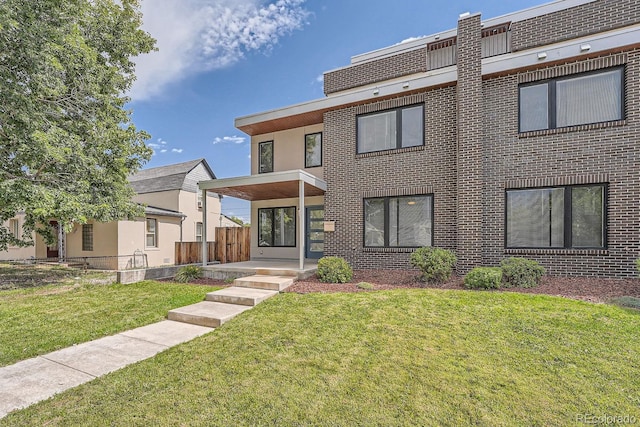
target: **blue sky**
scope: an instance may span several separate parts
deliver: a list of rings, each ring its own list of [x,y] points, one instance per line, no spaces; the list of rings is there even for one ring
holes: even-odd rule
[[[234,127],[234,118],[323,97],[322,73],[349,64],[351,56],[386,47],[414,37],[433,34],[456,27],[459,13],[480,11],[484,20],[545,3],[540,0],[487,1],[455,0],[444,1],[428,0],[305,0],[142,0],[144,27],[157,41],[158,51],[137,59],[137,80],[130,93],[134,124],[152,135],[148,143],[156,152],[145,168],[159,166],[204,157],[219,178],[248,175],[250,171],[250,138]],[[249,219],[249,203],[226,197],[223,201],[223,213]]]

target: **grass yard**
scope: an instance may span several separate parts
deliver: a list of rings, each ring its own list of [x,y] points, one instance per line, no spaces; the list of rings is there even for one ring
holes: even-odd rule
[[[163,320],[170,309],[191,304],[203,300],[206,293],[216,289],[212,287],[147,281],[129,285],[114,284],[110,285],[92,284],[81,279],[66,284],[48,285],[16,290],[0,290],[0,366],[8,365],[24,359],[48,353],[55,350]]]
[[[23,289],[53,284],[57,284],[61,285],[65,284],[86,283],[101,284],[113,282],[115,277],[115,272],[94,271],[90,270],[84,271],[79,269],[62,266],[46,264],[28,265],[13,265],[5,263],[0,263],[0,291],[11,289]]]
[[[640,421],[640,313],[634,310],[540,295],[412,289],[351,294],[281,294],[244,313],[214,332],[163,352],[157,356],[68,391],[0,420],[0,425],[23,426],[37,425],[60,426],[107,425],[127,426],[332,425],[338,426],[413,425],[455,426],[466,425],[500,426],[505,425],[580,425],[589,417],[626,417]]]

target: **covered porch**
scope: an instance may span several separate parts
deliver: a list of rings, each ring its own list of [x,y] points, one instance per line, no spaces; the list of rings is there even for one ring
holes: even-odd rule
[[[258,203],[277,200],[295,199],[297,211],[295,215],[289,215],[295,217],[295,245],[288,245],[287,249],[295,250],[297,261],[297,270],[304,271],[306,266],[310,261],[305,261],[307,236],[306,227],[308,220],[305,207],[305,198],[323,197],[328,185],[325,181],[303,170],[287,171],[268,173],[239,177],[212,180],[199,182],[199,188],[202,192],[203,212],[206,212],[206,193],[210,191],[218,194]],[[262,243],[257,225],[253,223],[252,240],[252,262],[258,262],[253,259],[253,250],[257,247],[268,251],[277,247]],[[259,262],[282,262],[290,263],[295,260],[290,259],[282,260],[268,260],[266,255]],[[207,226],[205,217],[203,217],[203,246],[206,245],[207,238],[206,234]],[[284,257],[276,256],[272,258],[290,258],[293,252],[286,252],[290,256]],[[203,259],[203,266],[207,267],[208,262],[205,255]],[[321,224],[318,220],[313,222]],[[202,251],[206,255],[206,250]]]

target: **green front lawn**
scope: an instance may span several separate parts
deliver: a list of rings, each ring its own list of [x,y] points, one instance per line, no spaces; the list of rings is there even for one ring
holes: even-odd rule
[[[155,357],[93,381],[0,420],[0,425],[111,425],[126,426],[333,425],[337,426],[442,425],[575,425],[590,416],[628,416],[640,421],[640,313],[632,310],[553,297],[517,294],[413,289],[352,294],[282,294],[263,303],[210,334],[165,351]]]
[[[39,286],[35,288],[12,290],[0,290],[0,366],[8,365],[18,361],[46,353],[75,344],[92,340],[165,319],[168,311],[174,308],[191,304],[203,300],[206,293],[216,289],[211,287],[147,281],[129,285],[102,285],[85,283],[76,284]]]

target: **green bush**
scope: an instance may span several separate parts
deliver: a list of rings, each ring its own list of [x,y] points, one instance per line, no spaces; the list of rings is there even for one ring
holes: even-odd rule
[[[445,281],[451,277],[452,271],[457,259],[455,255],[452,251],[440,248],[427,247],[423,247],[416,250],[411,254],[410,259],[412,265],[420,269],[422,273],[421,280],[428,282],[441,282]]]
[[[368,282],[359,282],[356,286],[357,288],[365,290],[372,290],[374,289],[374,285]]]
[[[327,256],[319,259],[316,275],[321,282],[328,283],[346,283],[352,280],[353,273],[352,269],[345,259],[338,257]]]
[[[198,266],[194,265],[189,265],[180,268],[176,274],[174,278],[175,281],[183,283],[189,282],[189,281],[200,278],[202,274],[202,268]]]
[[[470,289],[497,289],[501,287],[502,279],[502,269],[498,267],[476,267],[467,274],[464,279],[464,286]]]
[[[512,257],[502,260],[501,265],[503,276],[503,285],[506,287],[518,287],[527,288],[534,287],[540,284],[540,280],[545,273],[545,269],[536,261],[523,258]]]
[[[636,260],[636,267],[639,273],[640,273],[640,258]]]

